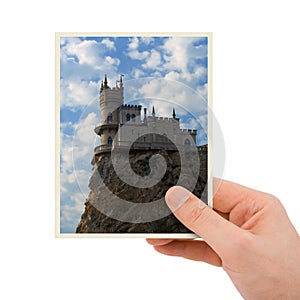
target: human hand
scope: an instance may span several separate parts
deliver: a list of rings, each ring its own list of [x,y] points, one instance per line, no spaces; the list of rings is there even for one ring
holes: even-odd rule
[[[171,187],[166,194],[166,202],[177,218],[187,227],[203,238],[202,240],[146,239],[159,252],[167,255],[176,256],[198,261],[202,261],[217,266],[223,267],[242,296],[246,299],[300,299],[300,239],[289,219],[283,206],[277,198],[269,194],[261,192],[227,181],[222,181],[213,199],[213,210],[191,193],[182,187]]]

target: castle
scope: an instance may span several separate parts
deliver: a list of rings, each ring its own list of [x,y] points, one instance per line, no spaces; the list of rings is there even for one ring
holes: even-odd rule
[[[192,144],[196,146],[196,140],[197,130],[193,129],[180,129],[180,119],[176,117],[175,109],[172,110],[172,117],[168,118],[160,117],[156,116],[154,105],[151,115],[147,115],[147,108],[143,108],[143,116],[141,115],[142,105],[136,105],[124,104],[124,88],[122,79],[123,75],[120,75],[120,79],[113,88],[108,85],[107,75],[105,75],[104,83],[102,80],[100,91],[100,101],[101,123],[94,128],[95,133],[100,136],[101,144],[94,149],[94,161],[97,161],[97,157],[102,153],[108,152],[117,148],[121,149],[130,147],[130,149],[143,150],[176,150],[177,145],[187,148]],[[133,144],[129,136],[123,133],[121,129],[125,124],[128,129],[129,127],[132,134],[137,137]],[[170,136],[172,141],[176,140],[176,147],[170,140]]]
[[[178,185],[183,186],[207,203],[207,179],[208,175],[207,152],[207,145],[200,146],[196,145],[197,130],[180,129],[180,119],[176,117],[175,109],[170,109],[172,115],[169,119],[156,116],[154,107],[148,116],[146,107],[142,110],[142,105],[130,105],[124,103],[124,90],[122,75],[114,87],[109,87],[106,74],[105,79],[101,84],[100,93],[100,101],[101,123],[95,127],[94,131],[100,136],[101,144],[95,148],[92,161],[93,171],[89,181],[90,192],[85,203],[85,209],[75,233],[192,233],[170,211],[164,200],[164,195],[171,186]]]

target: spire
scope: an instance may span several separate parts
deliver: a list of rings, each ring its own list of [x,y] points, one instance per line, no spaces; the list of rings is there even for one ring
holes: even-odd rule
[[[173,107],[173,111],[172,115],[175,120],[176,116],[175,109]]]
[[[100,93],[103,89],[103,81],[102,79],[101,84]]]
[[[104,86],[106,89],[108,86],[107,76],[105,73]]]
[[[124,75],[122,74],[120,74],[120,88],[123,87],[123,83],[122,79]]]
[[[152,112],[152,116],[155,117],[155,109],[153,105]]]

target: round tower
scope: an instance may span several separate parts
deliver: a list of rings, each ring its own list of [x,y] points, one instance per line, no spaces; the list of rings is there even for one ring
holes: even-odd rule
[[[117,83],[115,87],[109,87],[106,74],[105,77],[104,82],[101,83],[100,94],[100,107],[101,121],[101,125],[96,127],[95,131],[101,138],[101,146],[112,146],[112,142],[116,133],[118,129],[118,124],[120,123],[119,116],[119,108],[123,106],[124,100],[124,92],[122,79],[123,75],[120,76],[120,80]]]

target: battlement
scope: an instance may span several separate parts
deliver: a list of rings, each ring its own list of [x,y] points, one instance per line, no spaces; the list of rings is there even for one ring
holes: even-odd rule
[[[190,129],[181,129],[179,130],[183,133],[196,134],[197,134],[197,130],[192,129],[194,130]]]
[[[119,90],[123,88],[117,85],[115,86],[110,88],[111,87],[106,87],[108,88],[111,90]]]
[[[151,120],[160,122],[164,121],[162,122],[176,122],[174,121],[178,122],[179,120],[179,118],[162,117],[151,116],[146,117],[149,118]]]
[[[115,86],[111,88],[108,84],[107,77],[107,75],[105,75],[105,77],[104,81],[101,82],[100,93],[100,94],[104,91],[121,91],[119,90],[123,91],[123,84],[122,79],[123,75],[121,74],[120,76],[120,80],[117,80],[116,84]]]
[[[126,108],[130,108],[137,109],[137,107],[140,111],[142,107],[141,105],[136,105],[124,104],[123,107]]]

